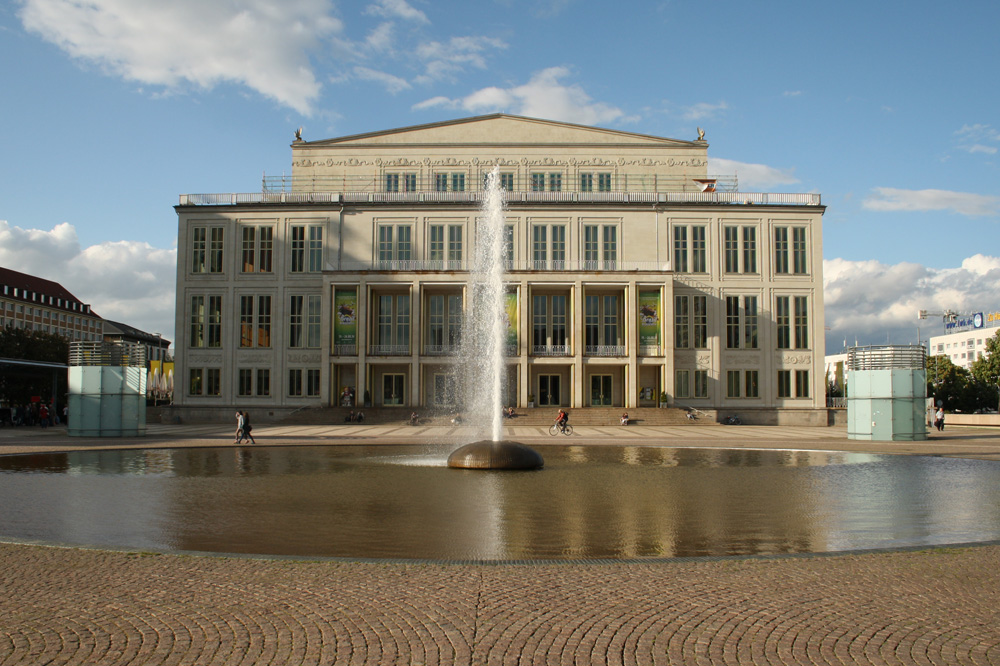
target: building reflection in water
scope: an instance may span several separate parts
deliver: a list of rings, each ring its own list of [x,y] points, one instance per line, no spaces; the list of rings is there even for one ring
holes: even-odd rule
[[[318,556],[421,558],[458,560],[686,557],[794,553],[1000,539],[1000,465],[991,462],[819,452],[641,447],[539,447],[547,467],[530,472],[489,472],[445,468],[446,452],[428,447],[262,447],[92,452],[0,457],[0,536],[138,548]]]

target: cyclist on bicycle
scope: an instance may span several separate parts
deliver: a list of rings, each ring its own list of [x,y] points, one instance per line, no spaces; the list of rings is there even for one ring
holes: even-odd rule
[[[568,423],[568,413],[564,409],[560,408],[557,416],[556,423],[560,429],[564,429]]]

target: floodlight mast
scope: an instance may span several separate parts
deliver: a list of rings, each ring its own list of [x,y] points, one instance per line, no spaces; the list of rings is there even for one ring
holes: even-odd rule
[[[943,322],[955,323],[962,314],[949,309],[942,312],[930,312],[926,310],[918,310],[918,319],[922,320],[932,316],[935,317],[941,316]]]

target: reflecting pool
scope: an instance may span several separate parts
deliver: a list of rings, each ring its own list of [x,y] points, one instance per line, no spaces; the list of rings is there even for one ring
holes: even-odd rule
[[[825,452],[628,447],[538,446],[546,465],[538,471],[501,472],[447,469],[447,449],[422,446],[334,446],[129,450],[0,456],[0,538],[105,547],[306,556],[486,560],[677,557],[820,552],[1000,540],[1000,464],[988,461]]]

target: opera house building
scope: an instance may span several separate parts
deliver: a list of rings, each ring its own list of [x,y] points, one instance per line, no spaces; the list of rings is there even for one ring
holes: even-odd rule
[[[265,176],[256,192],[181,195],[179,206],[175,404],[195,414],[242,408],[272,416],[311,406],[363,405],[439,411],[460,410],[457,357],[485,176],[497,166],[506,204],[507,336],[505,388],[507,403],[519,407],[676,407],[712,414],[740,413],[745,422],[825,424],[821,222],[824,211],[819,194],[743,192],[736,174],[713,174],[703,133],[695,140],[681,140],[502,114],[496,114],[313,141],[295,135],[290,176]]]

